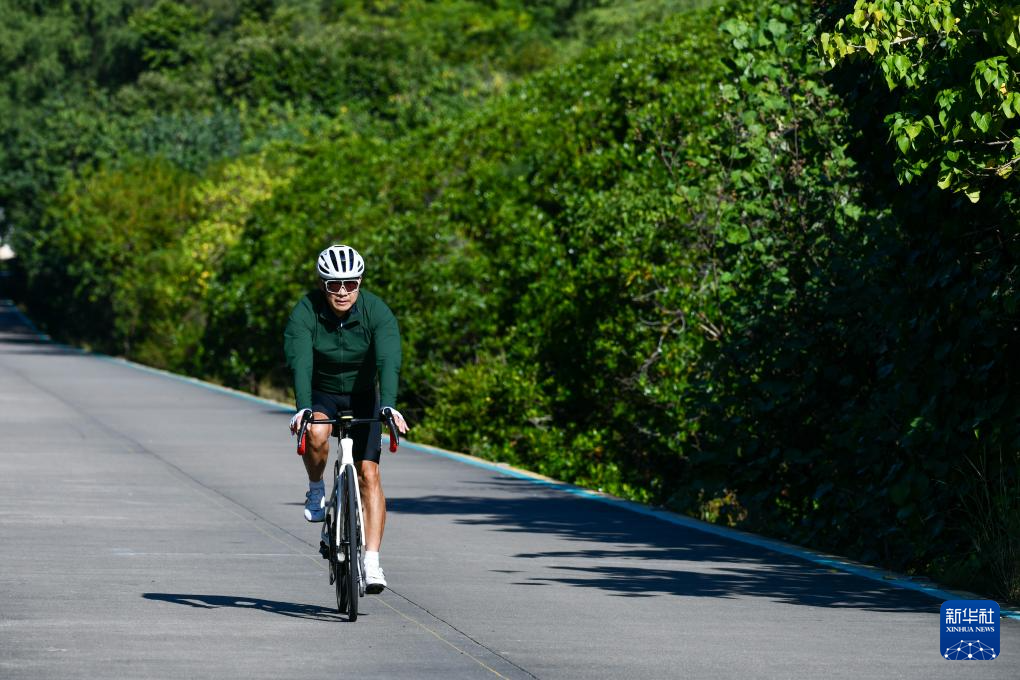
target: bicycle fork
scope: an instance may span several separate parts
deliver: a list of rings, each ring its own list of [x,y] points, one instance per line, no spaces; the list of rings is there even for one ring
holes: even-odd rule
[[[340,440],[340,472],[347,468],[357,481],[357,470],[354,465],[353,452],[353,438],[345,437]],[[359,531],[362,546],[366,545],[365,538],[365,527],[364,514],[360,490],[360,485],[356,481],[354,485],[355,491],[357,513],[360,520],[357,524]],[[339,517],[334,519],[335,526],[333,530],[336,535],[336,544],[340,545],[340,538],[346,517]],[[334,493],[342,493],[339,488],[340,478],[339,473],[334,480]],[[344,559],[342,552],[338,556],[339,561]],[[341,509],[344,504],[338,504]]]
[[[341,468],[349,465],[351,474],[355,476],[355,480],[357,480],[357,471],[354,465],[353,452],[353,439],[348,436],[340,440],[341,450]],[[361,545],[365,545],[364,513],[360,491],[360,484],[356,483],[355,488],[357,511],[360,520],[358,524],[360,531]]]

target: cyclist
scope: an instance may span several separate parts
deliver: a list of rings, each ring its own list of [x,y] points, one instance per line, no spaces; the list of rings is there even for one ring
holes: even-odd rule
[[[335,419],[339,411],[352,410],[356,418],[375,418],[385,411],[391,412],[399,432],[406,433],[407,425],[401,414],[394,408],[401,364],[401,344],[397,320],[387,305],[377,296],[361,287],[365,266],[363,258],[353,247],[334,244],[322,251],[317,260],[319,286],[302,297],[292,311],[284,335],[284,349],[288,366],[292,369],[297,411],[289,423],[292,434],[296,434],[304,415],[311,412],[316,419]],[[387,585],[378,559],[386,518],[385,500],[380,480],[381,422],[369,425],[357,425],[352,430],[355,463],[358,473],[364,514],[366,547],[365,560],[367,593],[380,593]],[[304,515],[309,522],[322,522],[325,514],[325,490],[323,475],[327,461],[332,425],[313,425],[308,428],[308,446],[303,457],[309,480]]]

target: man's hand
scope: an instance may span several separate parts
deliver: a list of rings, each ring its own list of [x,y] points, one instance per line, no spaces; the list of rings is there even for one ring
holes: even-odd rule
[[[406,434],[408,427],[401,413],[394,408],[390,407],[385,407],[381,409],[381,414],[384,418],[389,415],[393,417],[394,423],[401,434]]]
[[[302,420],[306,414],[310,416],[312,412],[311,409],[306,408],[298,411],[291,419],[289,424],[292,435],[297,435],[299,429],[300,429]]]

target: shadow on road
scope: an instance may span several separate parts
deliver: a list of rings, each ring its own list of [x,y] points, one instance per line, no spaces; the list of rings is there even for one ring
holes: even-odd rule
[[[3,348],[4,342],[0,342],[0,350],[3,354],[10,355],[26,355],[69,356],[79,354],[79,352],[50,345],[9,345]]]
[[[61,354],[68,355],[81,353],[80,350],[58,344],[33,334],[15,334],[2,331],[2,325],[0,325],[0,347],[4,353],[11,354]]]
[[[144,593],[142,597],[148,600],[168,602],[203,609],[229,608],[250,609],[296,618],[333,622],[347,622],[336,610],[313,605],[276,601],[254,598],[219,595],[178,594],[166,593]]]
[[[28,344],[37,345],[52,344],[50,341],[43,339],[36,335],[28,333],[12,333],[0,331],[0,342],[12,344]]]
[[[516,585],[562,584],[602,590],[629,597],[668,595],[721,598],[758,597],[783,603],[822,607],[852,608],[886,612],[938,612],[939,602],[923,593],[893,587],[762,548],[719,537],[601,503],[585,501],[520,480],[506,479],[485,482],[493,495],[481,496],[434,496],[386,499],[389,512],[429,515],[450,515],[456,523],[493,527],[494,531],[552,534],[566,539],[577,547],[571,549],[520,553],[514,557],[544,561],[529,573],[543,572]]]

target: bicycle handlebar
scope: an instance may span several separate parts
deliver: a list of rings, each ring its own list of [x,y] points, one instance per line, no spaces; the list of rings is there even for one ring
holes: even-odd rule
[[[307,427],[312,424],[335,424],[342,423],[348,425],[366,424],[377,422],[385,422],[389,431],[390,443],[389,448],[390,452],[396,452],[399,445],[399,435],[392,414],[373,418],[362,418],[344,417],[336,419],[314,419],[310,412],[304,415],[301,422],[301,428],[298,435],[297,455],[304,455],[306,448]]]

